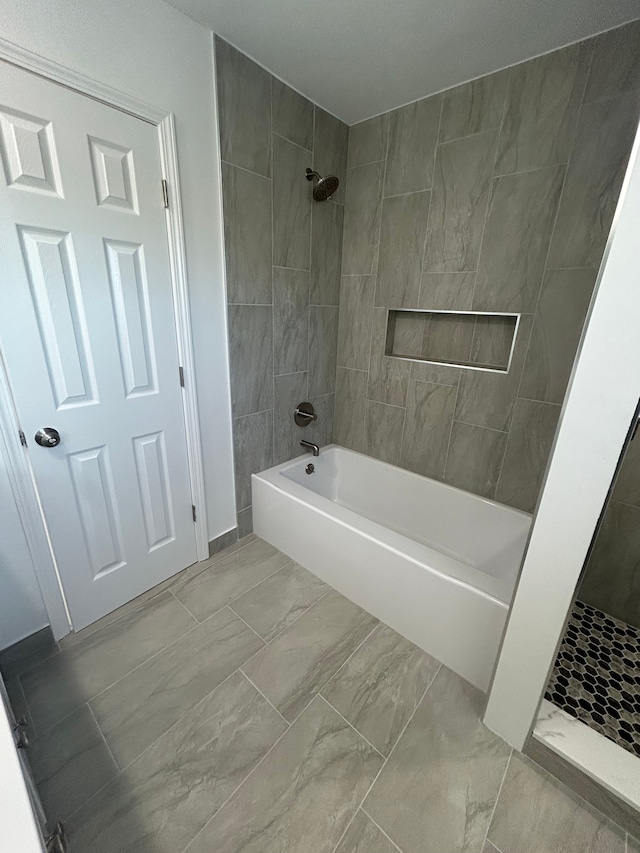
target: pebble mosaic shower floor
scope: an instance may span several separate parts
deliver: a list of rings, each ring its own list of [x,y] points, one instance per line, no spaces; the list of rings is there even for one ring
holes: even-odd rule
[[[547,689],[545,698],[634,754],[640,756],[640,630],[610,616],[580,601],[576,601]]]

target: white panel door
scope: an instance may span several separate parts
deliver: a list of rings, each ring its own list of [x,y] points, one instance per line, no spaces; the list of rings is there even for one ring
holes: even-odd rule
[[[0,342],[54,551],[76,631],[197,560],[167,243],[157,128],[86,97],[0,62]],[[62,437],[58,447],[41,447],[33,440],[38,429],[54,427]]]

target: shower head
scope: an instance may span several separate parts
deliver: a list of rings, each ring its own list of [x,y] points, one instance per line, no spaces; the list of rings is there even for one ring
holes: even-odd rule
[[[339,180],[337,176],[330,175],[323,178],[316,172],[307,167],[306,172],[306,177],[308,181],[314,181],[313,192],[313,198],[317,201],[324,201],[330,198],[337,191],[339,184]]]

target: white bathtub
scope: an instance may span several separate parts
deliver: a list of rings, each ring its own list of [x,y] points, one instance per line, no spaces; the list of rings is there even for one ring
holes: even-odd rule
[[[256,533],[483,691],[487,690],[532,519],[530,515],[346,449],[330,444],[315,458],[304,456],[252,476],[253,523]],[[316,467],[312,475],[304,471],[310,462]]]

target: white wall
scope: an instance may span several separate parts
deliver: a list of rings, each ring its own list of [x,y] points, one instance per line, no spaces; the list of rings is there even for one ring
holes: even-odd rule
[[[574,372],[564,404],[557,436],[493,681],[483,722],[517,748],[522,750],[534,722],[597,521],[607,495],[640,394],[640,132],[634,146]]]
[[[1,37],[159,108],[175,113],[183,205],[205,471],[209,540],[235,526],[235,511],[223,262],[217,121],[214,108],[214,75],[211,33],[159,0],[110,0],[106,3],[93,0],[0,0]]]

